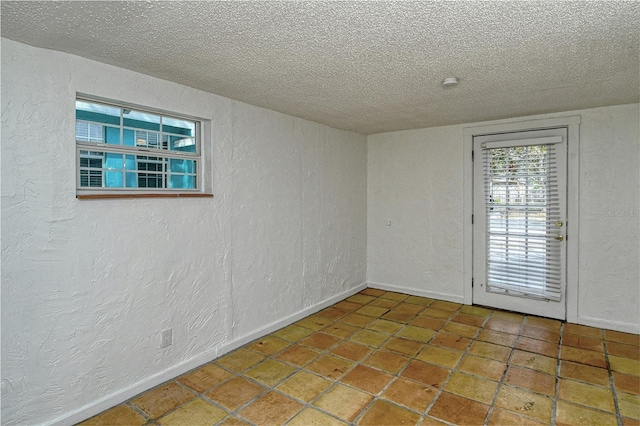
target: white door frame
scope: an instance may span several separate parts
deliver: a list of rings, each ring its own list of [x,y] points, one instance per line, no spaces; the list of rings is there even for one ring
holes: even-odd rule
[[[464,245],[463,249],[464,275],[464,304],[472,304],[473,250],[473,227],[472,223],[473,205],[473,163],[472,159],[473,137],[482,135],[500,133],[561,127],[567,127],[568,131],[567,176],[567,218],[566,222],[567,264],[566,307],[566,320],[573,323],[577,323],[578,317],[578,235],[579,213],[579,128],[581,116],[571,116],[542,119],[512,120],[504,120],[482,125],[473,125],[462,128],[464,148],[464,195],[463,210],[464,220],[463,237]]]

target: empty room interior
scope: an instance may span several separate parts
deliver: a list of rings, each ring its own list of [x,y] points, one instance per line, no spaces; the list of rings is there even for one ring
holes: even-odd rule
[[[638,1],[418,2],[219,2],[1,1],[1,246],[1,424],[6,425],[329,425],[460,424],[636,425],[640,424],[640,5]]]

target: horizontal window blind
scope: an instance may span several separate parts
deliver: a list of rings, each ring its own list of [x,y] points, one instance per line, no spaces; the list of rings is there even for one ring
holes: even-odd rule
[[[533,140],[528,144],[517,145],[504,142],[483,145],[483,164],[485,181],[487,241],[487,264],[486,291],[559,301],[561,297],[561,243],[554,238],[558,232],[557,224],[561,219],[557,174],[556,144],[562,139],[553,137]]]

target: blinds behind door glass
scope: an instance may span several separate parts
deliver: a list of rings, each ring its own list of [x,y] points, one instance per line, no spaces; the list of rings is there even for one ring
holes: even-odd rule
[[[485,182],[487,241],[487,291],[527,297],[559,301],[561,297],[561,243],[553,238],[560,233],[556,223],[562,220],[560,216],[555,143],[562,140],[554,137],[535,140],[522,141],[515,147],[515,143],[486,143],[483,147],[483,162]]]

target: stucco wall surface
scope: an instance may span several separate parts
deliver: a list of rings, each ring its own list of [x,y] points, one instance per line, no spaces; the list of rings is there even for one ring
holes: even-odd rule
[[[60,419],[77,420],[72,414],[136,389],[142,384],[154,384],[174,373],[209,360],[266,329],[353,290],[365,282],[366,259],[366,137],[247,105],[161,80],[62,53],[38,49],[2,39],[2,424],[42,424]],[[214,198],[77,200],[75,194],[74,101],[78,92],[211,120],[210,143],[205,147]],[[160,350],[160,331],[173,328],[173,345]]]
[[[367,278],[369,285],[447,299],[462,301],[464,290],[463,236],[464,158],[463,125],[379,134],[368,136],[368,199]],[[632,104],[519,118],[512,121],[579,115],[581,119],[579,149],[579,259],[577,306],[579,323],[627,331],[640,331],[640,203],[640,113],[638,104]]]
[[[463,287],[462,251],[463,243],[463,180],[462,167],[463,157],[462,134],[458,125],[380,134],[368,136],[368,238],[367,242],[368,268],[367,280],[371,286],[393,289],[462,303]]]
[[[640,333],[640,105],[631,105],[592,109],[580,111],[582,119],[580,127],[580,210],[578,316],[585,324],[594,325],[605,322],[613,328],[632,324],[636,333]]]

